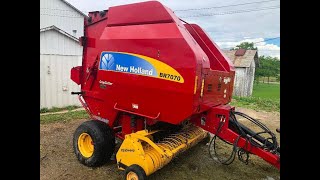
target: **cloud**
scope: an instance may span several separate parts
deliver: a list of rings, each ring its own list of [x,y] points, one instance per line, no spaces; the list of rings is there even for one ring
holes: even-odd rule
[[[254,42],[256,47],[258,48],[258,52],[259,56],[263,55],[267,56],[278,57],[280,60],[280,47],[276,45],[272,44],[266,44],[268,43],[263,41],[266,39],[262,38],[257,38],[249,39],[251,38],[247,38],[239,41],[221,42],[216,42],[217,45],[222,49],[229,49],[234,47],[237,45],[238,45],[243,42]]]
[[[261,56],[262,55],[276,57],[280,59],[280,47],[276,45],[272,44],[266,44],[264,41],[263,43],[259,43],[259,45],[257,45],[259,55]]]

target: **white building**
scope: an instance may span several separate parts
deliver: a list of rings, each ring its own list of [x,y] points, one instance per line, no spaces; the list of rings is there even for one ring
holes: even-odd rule
[[[258,54],[257,50],[251,50],[239,49],[237,50],[225,50],[223,51],[226,56],[232,61],[235,67],[235,79],[234,84],[233,95],[243,97],[252,95],[254,79],[255,69],[257,67],[259,67],[259,63]]]
[[[72,105],[80,105],[79,101],[75,95],[71,95],[71,91],[79,91],[80,87],[70,80],[70,71],[72,67],[81,65],[82,55],[82,46],[80,46],[78,40],[80,36],[83,36],[84,20],[86,15],[64,0],[41,0],[40,3],[40,108],[62,107]]]

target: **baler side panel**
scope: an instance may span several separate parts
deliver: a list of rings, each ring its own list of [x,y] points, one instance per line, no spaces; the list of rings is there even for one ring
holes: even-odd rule
[[[207,35],[202,29],[202,28],[195,24],[185,24],[186,27],[190,33],[195,39],[201,47],[205,52],[209,58],[210,64],[210,68],[213,70],[224,71],[231,72],[229,71],[234,71],[234,67],[230,60],[222,53],[218,47]]]
[[[186,28],[202,49],[208,57],[207,61],[205,61],[208,65],[203,64],[202,73],[202,79],[204,79],[204,86],[203,90],[201,111],[209,110],[208,108],[222,104],[226,104],[230,102],[232,97],[234,77],[234,69],[232,64],[227,57],[223,55],[218,46],[213,42],[210,39],[205,33],[198,25],[194,24],[184,24]]]
[[[226,104],[230,102],[231,102],[233,88],[234,72],[235,71],[228,72],[218,71],[207,69],[203,75],[205,80],[205,83],[203,91],[203,102],[202,106],[204,106],[204,110],[208,110],[208,108],[219,105]]]
[[[102,119],[108,120],[111,127],[113,127],[115,121],[118,113],[118,111],[112,108],[115,102],[106,94],[102,93],[99,89],[99,83],[97,80],[97,70],[99,58],[99,53],[103,48],[100,44],[99,39],[103,31],[107,24],[107,18],[105,18],[96,23],[88,24],[85,28],[85,39],[87,39],[84,45],[84,49],[82,65],[82,74],[83,72],[82,80],[81,89],[84,93],[83,97],[86,103],[89,107],[94,117]]]
[[[103,94],[108,94],[108,101],[114,101],[119,108],[148,116],[156,117],[159,112],[160,114],[159,120],[175,124],[179,123],[189,116],[192,112],[193,91],[194,81],[194,72],[192,63],[190,62],[192,54],[186,45],[182,38],[145,39],[135,39],[135,31],[128,31],[126,32],[132,35],[126,35],[128,39],[113,39],[101,40],[102,46],[110,52],[123,52],[127,53],[138,54],[159,60],[167,65],[172,67],[183,77],[184,81],[183,83],[147,76],[134,74],[125,72],[99,70],[97,78],[99,82],[109,82],[113,84],[108,86],[104,89],[99,88]],[[186,50],[178,52],[169,47],[179,47]],[[122,26],[112,27],[117,28],[121,31]],[[179,61],[179,59],[184,59],[184,62]],[[143,27],[148,30],[149,26]],[[139,107],[134,107],[135,104]]]

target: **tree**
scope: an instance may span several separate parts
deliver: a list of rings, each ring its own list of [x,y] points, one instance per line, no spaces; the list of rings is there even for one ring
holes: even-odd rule
[[[255,77],[259,80],[259,77],[268,77],[268,84],[270,81],[270,77],[275,77],[279,76],[280,72],[280,62],[278,58],[269,56],[261,56],[259,57],[260,67],[256,67]]]
[[[260,63],[260,67],[256,67],[255,74],[255,80],[256,78],[258,83],[259,81],[259,77],[268,77],[268,84],[270,81],[270,77],[278,77],[277,79],[281,80],[280,79],[280,61],[278,58],[269,56],[260,56],[259,59]],[[252,42],[242,42],[242,43],[231,49],[232,50],[242,49],[251,50],[258,50],[257,47],[254,47],[254,43]]]
[[[266,73],[265,74],[265,69],[260,68],[256,68],[255,71],[255,78],[257,83],[259,83],[259,78],[264,76]]]
[[[242,43],[238,45],[234,48],[230,49],[233,50],[240,49],[253,50],[257,50],[257,47],[254,47],[254,43],[252,41],[251,43],[247,42],[242,42]]]
[[[276,77],[276,79],[279,83],[280,81],[280,75],[279,73]]]

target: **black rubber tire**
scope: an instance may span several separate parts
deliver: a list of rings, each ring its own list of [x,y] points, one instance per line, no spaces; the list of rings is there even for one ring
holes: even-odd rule
[[[146,174],[144,170],[138,165],[134,164],[130,166],[125,169],[125,175],[124,179],[127,180],[127,175],[129,172],[133,172],[137,174],[138,178],[138,180],[146,180],[147,178]]]
[[[97,120],[91,120],[83,123],[78,127],[74,133],[73,140],[73,146],[74,152],[78,160],[83,164],[90,167],[95,167],[100,166],[104,164],[109,161],[111,156],[114,152],[115,146],[115,138],[113,130],[105,123]],[[83,133],[86,133],[90,135],[93,141],[94,147],[93,155],[91,157],[87,158],[83,156],[79,150],[78,145],[78,140],[79,136]]]

